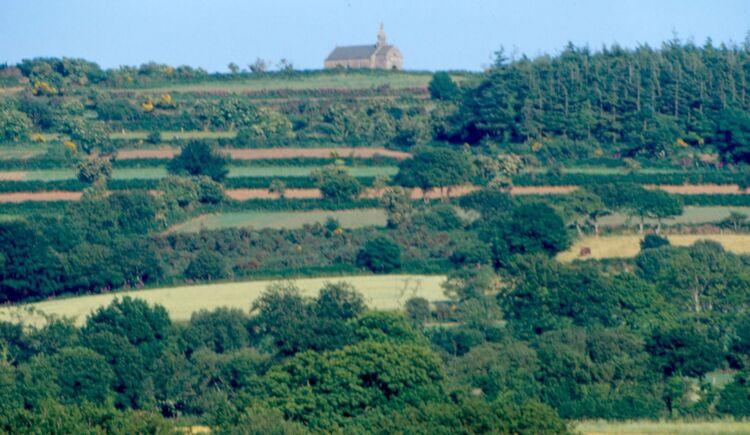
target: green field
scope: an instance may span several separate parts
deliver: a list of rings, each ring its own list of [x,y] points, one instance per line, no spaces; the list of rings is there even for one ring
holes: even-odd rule
[[[584,421],[574,424],[575,430],[585,435],[603,435],[607,434],[630,435],[701,435],[705,434],[718,435],[734,435],[750,433],[750,422],[730,420],[706,421],[625,421],[621,422],[597,420],[598,421]]]
[[[224,306],[249,310],[252,303],[273,281],[266,280],[172,287],[66,298],[16,306],[5,306],[0,309],[0,320],[20,320],[28,324],[40,324],[44,322],[43,314],[61,316],[72,318],[80,325],[85,321],[86,316],[98,308],[107,305],[116,297],[129,296],[143,299],[149,303],[164,305],[174,320],[187,320],[193,312],[203,309],[213,309]],[[423,297],[433,302],[446,300],[441,285],[446,277],[429,275],[370,275],[303,279],[292,280],[306,296],[315,296],[324,283],[345,281],[352,284],[364,297],[368,307],[383,310],[393,310],[402,308],[405,301],[412,297]]]
[[[337,74],[329,73],[321,74],[285,76],[277,74],[273,74],[256,78],[252,77],[227,80],[204,81],[192,83],[158,83],[151,85],[133,87],[127,89],[153,93],[178,92],[210,92],[214,91],[235,92],[242,92],[269,91],[285,89],[296,90],[319,89],[366,89],[384,86],[388,86],[395,89],[414,88],[426,88],[433,75],[429,73],[387,72],[376,74],[369,72],[359,73],[350,71]],[[99,88],[103,91],[115,91],[121,89],[109,88]]]
[[[644,236],[636,234],[622,235],[595,237],[585,237],[575,242],[571,248],[558,254],[556,258],[560,261],[567,262],[580,258],[579,253],[583,247],[589,247],[592,253],[584,258],[589,259],[620,258],[635,257],[640,251],[640,241]],[[726,250],[740,254],[750,254],[750,234],[669,234],[665,235],[672,245],[683,246],[688,246],[700,240],[712,240],[720,243]]]
[[[220,139],[218,138],[230,139],[236,137],[236,132],[230,131],[160,131],[162,141],[193,139]],[[130,140],[147,139],[149,132],[143,131],[126,131],[124,132],[114,132],[110,134],[110,138],[114,140]]]
[[[700,224],[718,222],[728,217],[731,212],[738,212],[750,216],[750,207],[736,206],[686,206],[682,215],[679,216],[674,219],[666,219],[661,222],[668,224]],[[613,226],[622,225],[628,222],[628,216],[621,213],[617,213],[603,217],[599,219],[600,224],[607,226]],[[652,225],[657,223],[657,219],[645,219],[646,223]],[[631,218],[629,224],[637,225],[640,218]]]
[[[235,167],[230,167],[229,177],[245,177],[249,176],[256,177],[308,177],[312,171],[321,167],[317,166],[237,166]],[[398,171],[397,166],[353,166],[344,168],[350,175],[357,177],[394,176]]]
[[[27,143],[23,144],[15,144],[11,145],[7,144],[0,145],[0,160],[17,160],[28,159],[42,154],[47,151],[47,146],[42,143]]]
[[[308,177],[313,170],[320,168],[316,166],[229,166],[229,177]],[[118,168],[112,171],[112,178],[117,180],[144,179],[157,179],[165,177],[167,172],[165,167],[133,167],[131,168]],[[76,169],[45,169],[39,170],[22,171],[24,181],[51,181],[72,179],[76,178]],[[398,170],[396,166],[353,166],[346,168],[347,172],[356,177],[394,176]]]
[[[277,212],[254,211],[242,212],[233,212],[204,215],[195,218],[171,228],[170,231],[183,232],[196,232],[202,229],[217,229],[237,227],[251,227],[255,229],[269,228],[282,229],[297,229],[307,224],[324,223],[330,217],[337,219],[343,228],[357,228],[369,226],[386,226],[386,213],[379,209],[355,209],[351,210],[328,211],[324,210]]]

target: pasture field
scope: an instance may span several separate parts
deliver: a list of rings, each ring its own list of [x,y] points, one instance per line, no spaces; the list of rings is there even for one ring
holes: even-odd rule
[[[312,171],[319,168],[318,166],[238,166],[234,167],[230,166],[228,177],[308,177]],[[77,171],[73,169],[45,169],[41,170],[17,171],[0,171],[0,180],[9,181],[52,181],[73,179],[77,178]],[[159,179],[167,176],[167,171],[165,167],[131,167],[113,169],[112,179]],[[394,166],[352,166],[345,168],[350,175],[358,177],[394,176],[399,169]]]
[[[556,258],[560,261],[567,262],[578,259],[581,248],[590,247],[591,254],[584,258],[589,259],[620,258],[636,257],[640,250],[640,242],[644,235],[630,234],[628,235],[602,236],[597,238],[593,236],[583,238],[577,241],[566,251],[559,253]],[[726,250],[740,254],[750,253],[750,234],[666,234],[665,236],[673,246],[688,246],[700,240],[712,240],[721,244]]]
[[[165,307],[173,320],[184,321],[189,319],[192,313],[202,309],[211,310],[220,307],[228,307],[249,310],[251,305],[270,284],[281,281],[275,280],[237,282],[193,285],[65,298],[21,305],[0,307],[0,320],[20,320],[27,324],[38,325],[44,323],[44,315],[53,315],[71,318],[79,325],[83,324],[87,316],[100,307],[108,305],[114,298],[126,296],[142,299],[151,304],[159,304]],[[345,276],[297,279],[291,281],[307,296],[316,296],[320,288],[327,282],[347,282],[353,285],[364,297],[367,304],[370,308],[381,310],[394,310],[401,309],[406,300],[412,297],[423,297],[433,302],[446,300],[441,285],[446,278],[441,275],[394,275]]]
[[[0,160],[20,160],[27,159],[44,154],[47,150],[47,145],[40,143],[26,143],[24,144],[11,145],[3,144],[0,148]]]
[[[372,158],[378,156],[389,157],[404,159],[411,157],[409,153],[387,149],[380,147],[319,147],[309,148],[287,147],[278,147],[276,148],[224,148],[220,151],[233,159],[242,160],[275,159],[306,158],[329,158],[336,156],[343,158],[349,157],[366,158]],[[178,154],[180,148],[164,146],[162,147],[155,147],[118,150],[117,155],[118,160],[143,159],[169,159]]]
[[[736,206],[685,206],[682,214],[674,219],[666,219],[661,222],[664,224],[699,224],[717,222],[729,217],[731,212],[737,212],[750,215],[750,207]],[[627,215],[620,213],[614,213],[614,214],[600,218],[599,223],[605,226],[617,226],[625,224],[629,220]],[[652,225],[657,223],[657,219],[645,219],[646,223]],[[629,223],[636,226],[640,219],[638,218],[632,218]]]
[[[232,131],[160,131],[162,141],[200,139],[217,139],[221,138],[226,139],[231,139],[236,137],[236,132]],[[116,132],[110,133],[110,138],[114,140],[132,140],[147,139],[149,132],[145,131],[125,131],[123,132]]]
[[[314,169],[320,169],[320,166],[239,166],[235,167],[230,167],[229,177],[272,177],[276,176],[295,177],[307,177]],[[394,166],[345,166],[343,167],[351,176],[359,177],[393,176],[398,172],[398,168]]]
[[[718,435],[734,435],[750,433],[750,422],[730,420],[704,421],[652,421],[640,420],[619,422],[615,421],[595,420],[597,421],[581,421],[574,425],[576,431],[585,435],[607,435],[611,434],[624,435],[701,435],[705,434]]]
[[[277,212],[254,211],[242,212],[230,212],[199,216],[186,222],[177,225],[171,228],[169,232],[197,232],[204,228],[209,230],[237,227],[250,227],[256,229],[268,228],[281,229],[296,229],[308,224],[325,223],[329,217],[337,219],[342,228],[357,228],[369,226],[385,226],[387,219],[385,211],[378,209],[353,209],[332,211],[324,210]]]
[[[390,72],[385,74],[360,73],[350,71],[337,74],[328,73],[322,74],[285,76],[278,74],[271,74],[258,78],[251,77],[245,78],[209,81],[172,83],[157,83],[153,85],[136,86],[127,88],[128,90],[155,93],[178,92],[186,93],[193,92],[223,92],[234,93],[281,90],[283,89],[296,90],[339,89],[347,90],[366,89],[384,86],[388,86],[395,89],[414,88],[426,88],[432,77],[432,73],[396,72]],[[124,88],[113,88],[101,87],[102,91],[120,91]]]

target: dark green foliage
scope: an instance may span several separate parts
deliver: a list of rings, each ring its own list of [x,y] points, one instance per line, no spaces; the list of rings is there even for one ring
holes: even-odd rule
[[[381,236],[368,241],[363,248],[357,255],[357,265],[368,269],[377,273],[387,273],[401,267],[401,250],[400,246],[389,238]]]
[[[667,238],[663,237],[653,234],[647,234],[644,238],[640,243],[640,249],[642,250],[659,248],[663,246],[668,246],[671,244]]]
[[[716,406],[718,412],[726,415],[730,415],[736,418],[745,418],[750,417],[750,385],[748,385],[748,377],[747,372],[743,372],[735,376],[734,380],[723,389],[720,394],[719,400]]]
[[[60,398],[63,403],[78,403],[89,402],[97,404],[104,402],[109,394],[111,383],[113,379],[113,374],[104,357],[95,352],[84,348],[72,347],[63,349],[58,353],[50,357],[47,363],[53,368],[55,375],[54,380],[60,388]]]
[[[427,299],[420,297],[412,297],[406,301],[405,308],[406,316],[417,326],[423,326],[431,317],[431,313],[429,301]]]
[[[360,182],[354,177],[348,174],[345,169],[335,166],[329,166],[314,172],[311,176],[315,181],[315,185],[319,188],[323,197],[335,201],[350,201],[358,197],[361,193],[363,188]]]
[[[296,355],[270,371],[267,376],[270,391],[288,391],[282,396],[271,393],[270,403],[279,408],[292,420],[304,422],[307,426],[318,429],[333,428],[344,423],[345,419],[362,415],[367,408],[398,409],[406,405],[414,405],[437,399],[442,395],[440,383],[443,377],[440,361],[426,346],[413,343],[402,343],[367,341],[333,351],[321,353],[308,352]]]
[[[750,115],[749,117],[746,110],[742,110],[734,107],[723,110],[719,113],[717,126],[718,146],[727,160],[739,162],[750,163]]]
[[[460,239],[450,256],[450,261],[458,266],[490,264],[492,261],[492,250],[490,244],[481,240],[474,233],[469,233]]]
[[[681,147],[711,144],[718,147],[727,160],[743,161],[747,158],[744,148],[748,142],[748,103],[737,95],[726,83],[747,83],[747,72],[732,62],[736,59],[748,60],[748,50],[743,47],[713,46],[709,40],[703,47],[673,39],[658,49],[642,46],[630,51],[614,46],[597,52],[569,45],[557,56],[506,62],[489,70],[477,85],[466,90],[454,122],[461,125],[461,131],[450,139],[460,143],[466,141],[477,143],[485,139],[503,143],[531,143],[552,137],[565,139],[567,153],[588,156],[597,148],[663,159],[678,153]],[[539,83],[556,83],[551,87]]]
[[[152,307],[142,300],[126,297],[116,299],[109,306],[100,308],[89,316],[81,332],[84,337],[99,333],[106,332],[125,337],[141,354],[147,363],[159,357],[167,345],[167,341],[172,333],[172,326],[171,321],[164,307],[157,305]]]
[[[471,167],[467,157],[462,153],[446,148],[439,148],[418,152],[410,159],[405,160],[399,164],[399,172],[395,178],[395,182],[405,187],[419,187],[426,192],[434,188],[441,188],[459,185],[467,181],[471,174]]]
[[[191,318],[183,333],[183,338],[186,342],[187,350],[191,352],[203,347],[217,353],[223,353],[244,348],[249,345],[249,336],[247,330],[249,318],[243,311],[237,309],[219,308],[212,311],[202,310],[192,314]]]
[[[483,189],[475,191],[463,196],[459,200],[459,205],[464,208],[472,209],[478,211],[484,219],[491,219],[507,213],[511,211],[514,205],[513,200],[509,194],[499,190]]]
[[[531,203],[515,207],[509,215],[489,220],[483,222],[480,232],[483,239],[491,241],[493,249],[493,255],[497,264],[504,264],[513,255],[543,253],[551,256],[567,248],[571,242],[564,221],[554,209],[543,203]]]
[[[221,279],[227,277],[227,268],[222,255],[216,252],[207,250],[201,250],[190,262],[184,272],[184,274],[188,279],[209,281]]]
[[[183,147],[180,154],[172,159],[167,166],[170,173],[180,175],[188,175],[199,176],[204,175],[215,181],[222,181],[228,173],[228,169],[226,168],[227,158],[219,154],[211,145],[204,141],[193,140]]]
[[[447,72],[436,72],[433,76],[428,86],[428,88],[431,98],[438,100],[448,100],[448,101],[457,99],[460,95],[460,90]]]
[[[674,374],[693,377],[701,377],[721,364],[724,356],[720,343],[710,337],[705,327],[697,324],[687,324],[682,326],[664,327],[656,330],[647,344],[647,348],[653,359],[654,365],[667,376]]]
[[[320,291],[315,303],[315,313],[320,317],[347,320],[359,316],[365,309],[365,303],[362,295],[356,292],[353,286],[345,282],[337,283],[326,283]]]
[[[62,265],[60,261],[53,253],[45,239],[25,222],[1,222],[0,227],[0,301],[5,302],[44,297],[54,293],[58,288],[63,275]]]
[[[454,206],[447,204],[437,204],[421,211],[421,213],[417,213],[413,218],[413,222],[418,225],[425,225],[435,230],[444,231],[454,230],[463,227],[463,222],[456,210]]]

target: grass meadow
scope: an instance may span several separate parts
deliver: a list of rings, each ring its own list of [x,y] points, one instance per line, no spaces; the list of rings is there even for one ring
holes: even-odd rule
[[[223,92],[234,93],[268,91],[287,89],[292,90],[341,89],[351,90],[358,89],[368,89],[377,87],[386,86],[396,89],[415,88],[426,88],[432,77],[431,73],[395,72],[384,74],[358,73],[350,71],[337,74],[328,73],[324,74],[286,76],[273,74],[257,78],[253,77],[225,80],[204,81],[192,83],[157,83],[153,85],[135,87],[131,90],[155,93],[182,92]],[[100,88],[106,92],[111,88]],[[121,90],[112,88],[110,90]]]
[[[634,257],[640,252],[640,245],[643,235],[631,234],[628,235],[621,235],[594,237],[595,236],[585,237],[577,241],[567,250],[556,255],[559,261],[568,262],[578,259],[581,248],[590,247],[591,254],[584,258],[589,259],[622,258]],[[740,254],[750,253],[750,234],[669,234],[665,235],[672,245],[681,246],[688,246],[700,240],[712,240],[720,243],[726,250]]]
[[[37,325],[43,324],[45,315],[53,315],[71,318],[80,326],[88,315],[100,307],[106,306],[116,297],[129,296],[142,299],[151,304],[162,304],[168,311],[173,320],[183,321],[189,319],[192,313],[202,309],[210,310],[220,307],[229,307],[249,310],[251,305],[270,284],[280,281],[253,281],[207,284],[172,287],[65,298],[21,305],[0,307],[0,320],[20,320],[27,324]],[[353,285],[364,297],[367,304],[370,308],[381,310],[396,310],[402,308],[406,300],[416,296],[425,298],[432,302],[446,300],[441,285],[446,277],[434,275],[395,275],[384,275],[352,276],[300,279],[291,280],[307,296],[315,296],[326,282],[347,282]]]
[[[732,211],[750,215],[750,207],[738,206],[685,206],[682,214],[674,219],[662,220],[663,224],[702,224],[722,221],[728,217]],[[617,226],[625,224],[629,221],[631,225],[638,225],[639,218],[635,218],[629,219],[627,215],[620,213],[616,213],[611,215],[603,217],[599,219],[600,224],[607,226]],[[657,219],[645,219],[646,223],[652,225],[657,223]]]
[[[197,232],[203,229],[217,229],[237,227],[248,227],[256,229],[268,228],[281,229],[296,229],[308,224],[325,223],[329,217],[337,219],[342,228],[350,229],[371,226],[385,226],[387,217],[385,211],[378,209],[355,209],[351,210],[328,211],[324,210],[278,212],[256,211],[219,213],[199,216],[188,221],[177,225],[171,228],[169,232]]]
[[[308,177],[312,171],[320,167],[316,166],[229,166],[229,177]],[[41,169],[43,170],[12,171],[13,175],[18,177],[22,181],[50,181],[75,179],[77,175],[76,169]],[[159,179],[167,176],[166,167],[133,167],[131,168],[115,168],[112,173],[112,178],[124,180],[137,179]],[[394,166],[352,166],[345,168],[350,175],[358,177],[394,176],[399,169]],[[3,179],[8,171],[0,171],[0,179]]]
[[[598,420],[596,421],[586,421],[578,422],[574,426],[577,431],[585,435],[607,435],[611,434],[624,435],[703,435],[707,434],[716,435],[737,435],[750,433],[750,422],[730,420],[706,421],[624,421],[623,422]]]

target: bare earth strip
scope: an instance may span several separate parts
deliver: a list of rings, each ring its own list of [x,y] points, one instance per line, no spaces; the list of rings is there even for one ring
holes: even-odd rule
[[[684,185],[645,185],[644,188],[655,189],[660,189],[670,193],[687,195],[696,194],[737,194],[750,193],[750,189],[741,190],[737,184],[712,184],[690,185],[686,184]]]
[[[60,201],[79,200],[82,192],[56,191],[48,191],[46,192],[26,192],[0,193],[0,203],[32,201]],[[736,185],[684,185],[682,186],[658,186],[673,193],[684,194],[708,194],[741,193]],[[511,194],[518,195],[565,194],[575,190],[578,186],[516,186],[511,189]],[[233,199],[241,201],[253,199],[279,199],[278,194],[270,193],[267,189],[257,188],[250,188],[246,189],[226,189],[227,196]],[[445,197],[460,197],[478,189],[478,186],[456,186],[442,191],[435,189],[428,192],[427,198],[434,199]],[[321,198],[320,190],[312,188],[302,189],[287,189],[285,193],[286,198],[295,199]],[[382,193],[373,189],[369,189],[362,195],[366,198],[377,198]],[[416,199],[425,198],[421,189],[416,188],[411,190],[411,198]],[[1,172],[0,180],[3,180]],[[747,189],[744,193],[750,193]],[[655,189],[657,186],[650,186]]]
[[[231,307],[248,311],[252,303],[264,292],[268,285],[279,281],[246,281],[238,282],[192,285],[56,299],[35,303],[0,307],[0,320],[20,320],[27,324],[38,325],[44,323],[43,316],[34,311],[72,318],[79,325],[83,323],[88,315],[98,308],[109,304],[114,298],[126,296],[142,299],[151,304],[159,304],[165,306],[173,320],[188,320],[193,312],[203,309],[211,310],[220,307]],[[376,276],[347,276],[291,280],[301,289],[303,295],[314,296],[326,282],[348,281],[363,295],[368,306],[380,310],[400,310],[408,299],[416,296],[425,298],[431,302],[446,300],[441,285],[446,277],[438,275],[378,275]]]
[[[253,149],[223,149],[222,152],[234,159],[240,160],[308,158],[329,158],[333,155],[343,157],[372,158],[376,156],[389,157],[400,159],[405,159],[411,157],[409,153],[381,148],[327,147],[329,148],[275,148]],[[119,150],[116,158],[120,160],[143,159],[165,159],[174,157],[180,150],[175,147],[163,147],[155,149],[139,149]]]
[[[0,171],[0,181],[23,181],[26,176],[26,171]]]
[[[72,201],[79,200],[83,193],[79,191],[45,191],[43,192],[20,192],[4,193],[0,194],[0,203],[17,203],[29,201]]]

